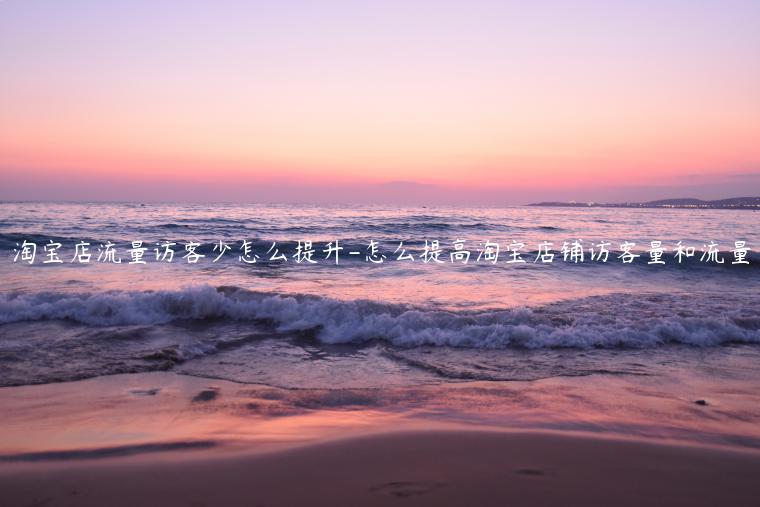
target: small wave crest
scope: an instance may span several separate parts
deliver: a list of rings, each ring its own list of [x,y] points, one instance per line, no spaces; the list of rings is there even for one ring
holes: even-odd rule
[[[760,315],[757,311],[759,300],[739,295],[732,301],[725,296],[718,302],[706,296],[675,296],[622,294],[584,298],[532,308],[518,308],[495,311],[448,311],[361,300],[345,301],[307,295],[288,295],[254,292],[232,287],[197,286],[176,291],[107,292],[88,295],[59,293],[9,294],[0,295],[0,324],[44,320],[67,320],[91,326],[160,325],[176,321],[216,319],[270,323],[279,332],[311,332],[321,343],[342,344],[384,340],[401,347],[429,345],[476,348],[647,348],[673,343],[701,346],[715,346],[727,343],[760,343]]]

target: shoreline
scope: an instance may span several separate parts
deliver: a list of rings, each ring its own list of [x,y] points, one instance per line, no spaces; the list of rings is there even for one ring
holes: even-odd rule
[[[177,371],[114,374],[64,382],[0,387],[0,404],[5,410],[0,416],[0,463],[13,456],[56,455],[118,454],[134,446],[170,446],[207,442],[209,447],[260,447],[276,449],[389,431],[466,430],[510,432],[538,432],[729,450],[760,451],[760,433],[755,415],[741,408],[760,397],[750,392],[724,392],[730,385],[705,383],[705,379],[609,375],[564,376],[522,381],[477,380],[385,387],[289,388],[189,375]]]

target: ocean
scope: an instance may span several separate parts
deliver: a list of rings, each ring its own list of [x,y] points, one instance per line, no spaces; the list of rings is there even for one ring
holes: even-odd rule
[[[758,212],[718,210],[501,207],[497,208],[101,203],[4,203],[0,205],[0,387],[59,382],[113,374],[169,370],[188,375],[289,388],[357,388],[418,385],[479,380],[521,381],[590,374],[656,376],[678,369],[719,379],[740,376],[760,382],[760,256]],[[581,244],[585,258],[563,258],[562,244]],[[748,264],[733,264],[736,241],[746,242]],[[664,264],[650,264],[651,241],[661,241]],[[679,263],[672,249],[678,244],[695,247],[695,254]],[[20,259],[23,241],[38,245],[34,263]],[[122,263],[96,261],[109,241]],[[76,243],[89,243],[90,263],[76,260]],[[712,241],[723,263],[699,259]],[[62,244],[56,251],[62,263],[45,263],[50,242]],[[607,262],[590,256],[601,242],[609,242]],[[141,242],[143,264],[132,264],[132,242]],[[172,263],[162,258],[165,242],[176,243]],[[628,264],[618,257],[625,242],[636,257]],[[184,258],[188,242],[196,243],[197,263]],[[313,262],[296,258],[310,240]],[[437,240],[440,263],[424,255]],[[324,250],[338,244],[338,262]],[[541,253],[555,253],[552,262],[542,262]],[[275,249],[288,260],[270,260]],[[457,252],[471,252],[466,264]]]

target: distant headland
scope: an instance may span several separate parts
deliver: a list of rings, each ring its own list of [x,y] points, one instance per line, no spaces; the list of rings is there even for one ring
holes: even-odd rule
[[[666,199],[644,202],[605,203],[595,202],[578,202],[574,201],[564,202],[541,202],[528,204],[528,206],[547,207],[600,207],[623,208],[686,208],[690,209],[694,208],[699,209],[741,209],[760,210],[760,197],[737,197],[717,200],[702,200],[694,198],[680,198]]]

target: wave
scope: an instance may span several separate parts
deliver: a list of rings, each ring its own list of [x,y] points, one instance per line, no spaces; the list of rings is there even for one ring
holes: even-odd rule
[[[760,252],[750,250],[744,258],[749,264],[733,264],[734,256],[731,251],[719,251],[722,263],[700,261],[703,252],[697,250],[693,257],[679,259],[672,251],[663,252],[661,259],[665,264],[648,264],[651,259],[647,251],[635,250],[636,256],[630,264],[624,264],[620,258],[622,251],[608,247],[609,253],[606,261],[592,260],[589,248],[591,244],[585,245],[583,261],[575,263],[570,257],[563,261],[562,244],[557,242],[552,245],[553,262],[544,264],[538,259],[542,252],[528,247],[520,251],[520,257],[527,265],[555,267],[567,266],[575,268],[608,266],[626,269],[635,266],[645,268],[653,274],[665,270],[729,270],[744,273],[748,270],[754,272],[760,269]],[[259,256],[262,263],[267,264],[267,253],[275,240],[277,249],[291,260],[299,240],[264,238],[256,234],[248,237],[230,238],[224,237],[214,240],[194,238],[181,238],[145,239],[142,245],[150,250],[166,241],[174,242],[174,251],[181,256],[188,241],[201,243],[194,251],[207,257],[214,258],[219,253],[218,242],[221,238],[231,249],[223,261],[237,260],[244,239],[249,242],[253,253]],[[75,245],[82,241],[89,242],[91,254],[97,251],[98,246],[113,241],[119,255],[128,257],[128,251],[131,247],[130,242],[116,237],[97,239],[90,237],[57,237],[40,234],[0,233],[0,251],[7,250],[9,256],[25,240],[36,244],[40,256],[45,245],[52,241],[62,243],[62,256],[73,255]],[[342,249],[341,261],[349,263],[356,261],[366,264],[365,257],[371,236],[364,241],[360,238],[346,239],[336,236]],[[386,256],[391,263],[395,260],[400,240],[395,242],[387,241],[378,241],[378,253]],[[414,239],[410,241],[403,240],[403,248],[417,257],[424,251],[425,240]],[[509,268],[516,265],[507,263],[511,258],[510,243],[502,243],[498,266]],[[464,248],[471,251],[472,265],[484,243],[468,239]],[[321,240],[312,243],[315,259],[324,262],[324,250],[328,242]],[[442,240],[440,244],[443,259],[448,263],[453,247],[453,241]],[[480,266],[492,268],[491,262],[480,262]],[[163,227],[175,226],[181,228],[186,227],[169,223]],[[360,255],[348,255],[348,252],[360,252]]]
[[[715,346],[728,343],[760,343],[760,298],[738,295],[734,298],[724,294],[719,301],[709,296],[645,295],[622,294],[584,298],[532,308],[519,308],[494,311],[448,311],[361,300],[345,301],[307,295],[286,295],[248,291],[234,287],[196,286],[177,291],[109,292],[93,294],[38,293],[0,295],[0,324],[44,320],[65,320],[91,326],[163,325],[177,321],[217,319],[268,323],[279,332],[309,332],[320,342],[330,344],[358,344],[381,339],[401,348],[429,345],[474,348],[646,348],[675,343],[699,346]]]
[[[649,264],[652,259],[647,251],[637,250],[631,251],[635,256],[629,263],[623,263],[622,259],[623,251],[614,248],[609,250],[606,260],[592,259],[590,250],[586,249],[582,261],[575,262],[569,254],[566,261],[561,250],[561,243],[555,243],[551,252],[554,256],[552,262],[543,264],[540,257],[543,252],[533,249],[520,250],[520,257],[527,264],[551,266],[592,267],[609,267],[625,269],[632,267],[642,267],[654,273],[663,270],[675,269],[680,270],[692,269],[723,270],[730,269],[741,272],[760,269],[760,252],[749,251],[743,259],[747,262],[734,264],[735,257],[731,251],[719,251],[717,255],[722,262],[701,259],[703,252],[698,250],[693,256],[679,258],[674,252],[664,252],[660,258],[663,264]],[[505,262],[511,258],[511,252],[502,245],[498,264],[510,265]],[[595,255],[599,255],[597,249]]]
[[[20,246],[25,241],[36,244],[39,249],[41,249],[50,242],[56,243],[69,244],[73,247],[73,245],[81,241],[88,241],[96,245],[96,241],[91,238],[77,238],[54,236],[44,234],[30,233],[12,233],[0,233],[0,250],[7,250],[12,251]]]
[[[160,224],[155,227],[160,228],[173,229],[184,228],[192,228],[192,226],[187,224],[167,223],[163,224]]]

